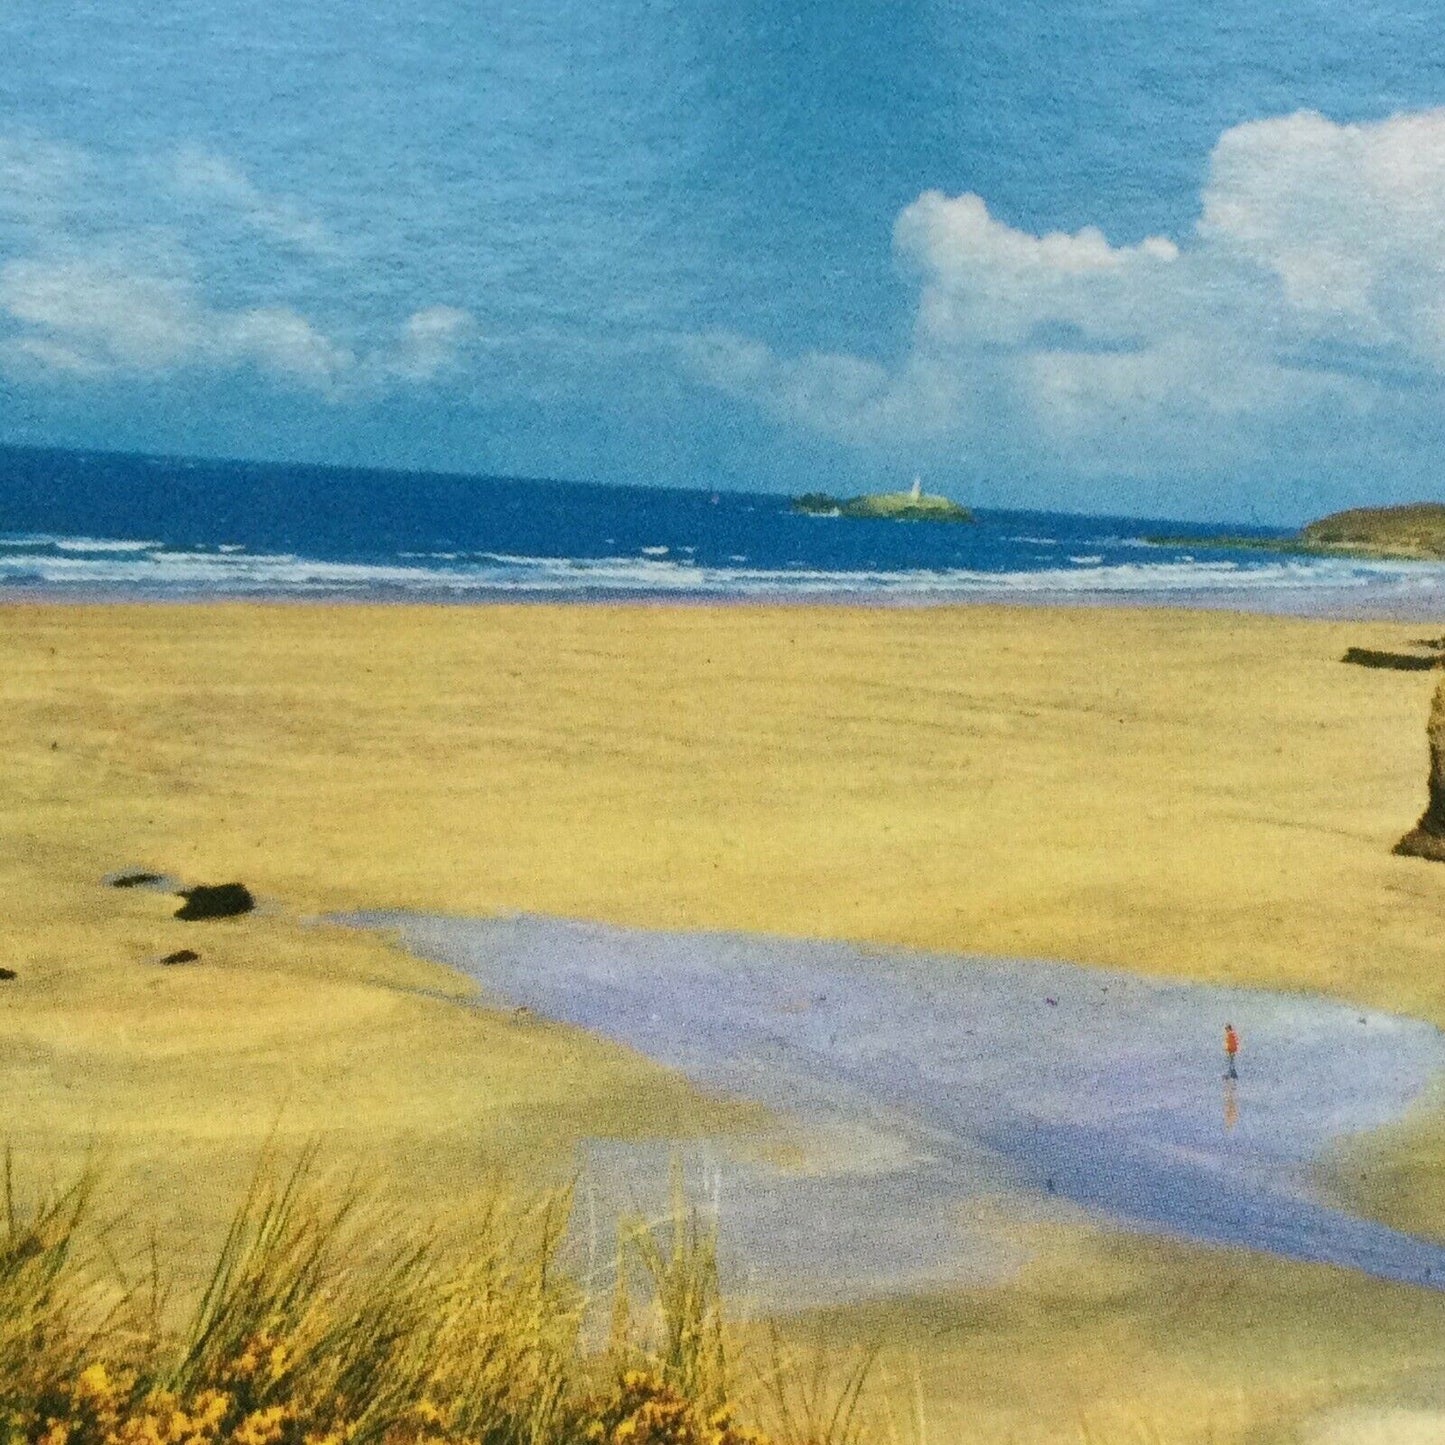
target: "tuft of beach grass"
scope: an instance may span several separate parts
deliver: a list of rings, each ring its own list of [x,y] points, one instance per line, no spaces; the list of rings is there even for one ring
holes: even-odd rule
[[[208,1277],[190,1300],[173,1300],[158,1242],[137,1269],[111,1257],[93,1220],[94,1174],[23,1204],[7,1158],[5,1233],[0,1251],[0,1441],[7,1445],[771,1445],[770,1437],[742,1423],[719,1276],[715,1227],[687,1204],[677,1178],[669,1217],[626,1226],[617,1263],[618,1295],[612,1336],[598,1352],[582,1344],[587,1293],[562,1265],[570,1190],[517,1206],[498,1194],[471,1215],[459,1238],[401,1227],[358,1188],[331,1189],[315,1174],[316,1152],[308,1148],[288,1169],[264,1158],[222,1238]],[[770,1391],[785,1404],[780,1445],[856,1445],[857,1433],[812,1430],[814,1389],[776,1379],[785,1358],[776,1339]]]

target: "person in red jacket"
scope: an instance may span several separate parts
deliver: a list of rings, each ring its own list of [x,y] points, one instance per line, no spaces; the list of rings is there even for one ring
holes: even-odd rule
[[[1226,1023],[1224,1031],[1224,1046],[1227,1063],[1227,1068],[1224,1078],[1234,1080],[1238,1078],[1236,1067],[1236,1057],[1239,1050],[1239,1037],[1231,1023]]]

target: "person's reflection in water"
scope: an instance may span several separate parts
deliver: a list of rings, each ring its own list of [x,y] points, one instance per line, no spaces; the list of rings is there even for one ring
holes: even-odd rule
[[[1236,1080],[1232,1078],[1226,1078],[1223,1087],[1223,1120],[1225,1131],[1231,1131],[1239,1123],[1239,1109],[1237,1093],[1238,1086]]]

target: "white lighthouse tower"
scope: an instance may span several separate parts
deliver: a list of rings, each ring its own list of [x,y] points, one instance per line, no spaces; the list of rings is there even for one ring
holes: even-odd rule
[[[921,480],[920,476],[916,474],[912,483],[909,495],[911,500],[918,501],[921,497]]]

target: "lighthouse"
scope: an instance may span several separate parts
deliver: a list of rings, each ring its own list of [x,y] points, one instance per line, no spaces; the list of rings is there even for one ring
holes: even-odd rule
[[[914,476],[909,495],[911,500],[918,501],[921,497],[921,478],[917,475]]]

